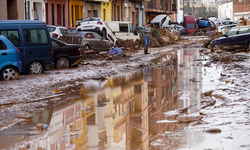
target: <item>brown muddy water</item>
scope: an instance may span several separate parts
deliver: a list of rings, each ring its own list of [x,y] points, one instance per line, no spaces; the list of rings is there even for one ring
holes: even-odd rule
[[[28,149],[51,150],[75,149],[88,150],[133,150],[137,149],[146,150],[197,149],[250,149],[249,117],[244,123],[233,126],[236,131],[237,127],[244,128],[246,132],[239,132],[233,135],[232,128],[221,127],[222,131],[214,129],[212,134],[205,131],[211,119],[220,120],[217,118],[213,118],[213,114],[205,119],[201,116],[209,112],[203,112],[199,111],[206,107],[213,107],[214,103],[211,99],[204,107],[204,98],[201,94],[208,91],[215,90],[221,83],[221,76],[225,73],[227,68],[219,62],[210,62],[209,56],[199,51],[198,45],[165,54],[154,60],[142,70],[137,72],[128,73],[102,80],[94,80],[83,82],[76,82],[74,87],[69,89],[53,89],[54,96],[46,99],[42,99],[11,105],[2,105],[0,115],[1,119],[0,134],[0,149],[17,149],[24,150]],[[227,119],[226,115],[222,115],[225,121],[219,122],[224,125],[231,124],[231,120]],[[47,124],[49,129],[44,129],[37,126],[38,123]],[[229,85],[221,90],[226,91]],[[246,110],[250,110],[250,104],[246,103],[249,108]],[[184,116],[184,122],[180,117]],[[238,142],[238,144],[233,144],[233,142]],[[221,113],[221,111],[213,113]],[[190,115],[190,118],[185,117]]]

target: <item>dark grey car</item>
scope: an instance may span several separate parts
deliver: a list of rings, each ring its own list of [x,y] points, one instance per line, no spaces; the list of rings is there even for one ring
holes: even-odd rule
[[[102,51],[111,51],[114,47],[114,45],[109,41],[103,38],[102,36],[95,32],[87,32],[77,31],[79,32],[71,33],[70,33],[62,37],[61,40],[69,44],[79,44],[82,51],[83,50],[93,50],[97,52]]]

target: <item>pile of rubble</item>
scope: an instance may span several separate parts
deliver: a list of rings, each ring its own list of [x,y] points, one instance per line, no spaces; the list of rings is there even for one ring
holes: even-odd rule
[[[196,30],[194,33],[188,34],[188,36],[212,36],[216,33],[218,33],[217,30],[217,28],[213,26],[209,27]]]

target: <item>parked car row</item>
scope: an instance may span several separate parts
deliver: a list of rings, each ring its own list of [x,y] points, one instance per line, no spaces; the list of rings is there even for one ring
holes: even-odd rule
[[[56,68],[68,67],[77,65],[81,61],[82,57],[80,54],[80,49],[79,45],[73,44],[67,44],[55,39],[51,38],[47,25],[44,22],[38,21],[5,20],[1,20],[0,23],[0,79],[7,80],[11,80],[17,78],[18,73],[35,74],[41,73],[46,70]],[[60,32],[64,31],[60,30],[60,26],[59,28]]]

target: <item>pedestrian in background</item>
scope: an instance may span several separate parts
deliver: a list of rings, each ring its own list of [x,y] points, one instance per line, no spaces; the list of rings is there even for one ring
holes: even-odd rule
[[[149,53],[148,52],[148,48],[150,40],[150,34],[152,33],[151,29],[150,25],[151,27],[151,22],[149,22],[144,26],[143,30],[144,38],[144,54],[151,54]]]

